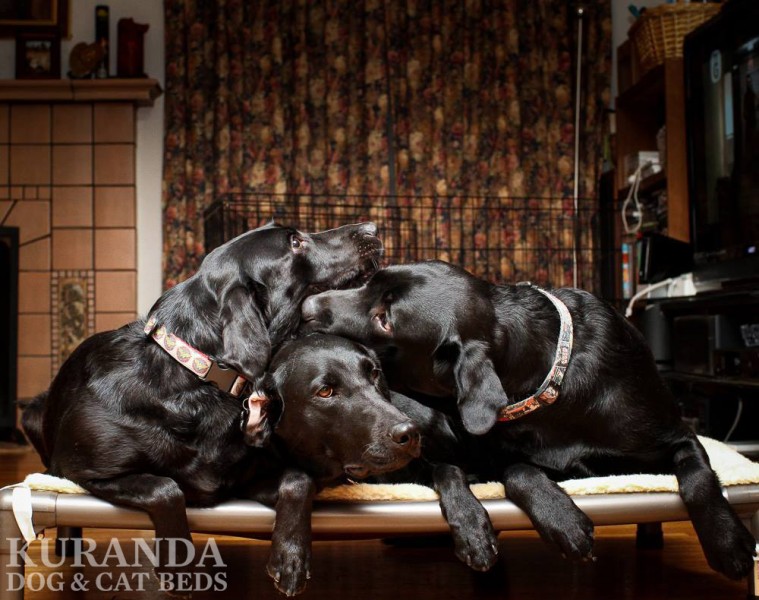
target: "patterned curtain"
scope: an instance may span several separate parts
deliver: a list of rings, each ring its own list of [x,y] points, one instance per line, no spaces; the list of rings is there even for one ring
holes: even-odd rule
[[[166,128],[164,182],[164,269],[167,288],[195,272],[203,256],[202,212],[216,197],[229,192],[303,193],[388,193],[387,104],[384,52],[384,9],[379,3],[344,0],[323,3],[304,0],[166,0]]]
[[[194,273],[203,257],[202,212],[217,196],[230,192],[340,194],[388,194],[559,198],[545,202],[565,202],[572,185],[574,126],[573,83],[576,19],[569,2],[552,0],[166,0],[166,123],[164,181],[164,281],[168,287]],[[593,197],[599,159],[602,108],[607,106],[610,71],[610,0],[586,1],[586,50],[583,116],[582,195]],[[537,242],[524,236],[511,234],[516,245]]]
[[[476,273],[498,273],[503,280],[526,278],[555,285],[573,285],[572,253],[565,251],[575,244],[574,208],[572,203],[574,160],[574,96],[578,18],[573,3],[560,0],[398,0],[387,2],[389,51],[388,58],[399,194],[448,196],[459,199],[452,209],[442,209],[434,236],[424,246],[434,249],[425,258],[439,257],[441,248],[457,247],[465,249],[455,257],[442,256],[464,264]],[[609,104],[611,33],[610,3],[606,0],[584,3],[584,56],[581,124],[580,195],[593,199],[600,165],[604,110]],[[580,246],[588,250],[592,245],[589,229],[580,224]],[[507,255],[478,249],[509,246],[513,260],[506,260]],[[591,267],[587,250],[582,261]],[[462,232],[472,243],[461,242]],[[410,220],[418,221],[411,208]]]

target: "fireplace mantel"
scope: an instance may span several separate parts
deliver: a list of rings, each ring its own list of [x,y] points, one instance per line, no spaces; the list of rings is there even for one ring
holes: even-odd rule
[[[138,106],[152,106],[155,99],[163,92],[157,80],[145,78],[135,79],[114,79],[96,79],[74,80],[67,79],[47,80],[0,80],[0,102],[25,102],[44,103],[67,102],[131,102]]]

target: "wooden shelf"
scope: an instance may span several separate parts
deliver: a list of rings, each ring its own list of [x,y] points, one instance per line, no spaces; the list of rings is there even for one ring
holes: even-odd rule
[[[759,380],[746,378],[718,376],[701,375],[685,373],[674,371],[662,371],[661,374],[664,379],[681,382],[686,384],[724,386],[743,388],[759,389]]]
[[[621,93],[616,103],[617,140],[617,187],[620,200],[626,197],[629,186],[622,168],[626,156],[642,151],[657,150],[657,135],[662,126],[666,126],[665,150],[666,158],[665,172],[645,178],[640,189],[641,196],[659,190],[667,190],[667,232],[669,236],[684,241],[689,241],[689,204],[687,182],[687,169],[683,62],[681,58],[668,58],[660,65],[650,70]]]
[[[641,79],[628,88],[617,97],[616,104],[618,108],[638,110],[661,110],[665,89],[665,82],[664,64],[661,64],[648,71]]]
[[[667,179],[666,173],[664,171],[660,171],[644,178],[640,183],[638,190],[639,196],[643,195],[644,196],[663,189],[666,187]],[[625,198],[629,191],[631,185],[628,185],[618,191],[618,198]]]
[[[131,102],[138,106],[152,106],[162,90],[157,80],[148,78],[130,79],[114,79],[97,79],[75,80],[66,79],[48,80],[0,80],[0,102]]]

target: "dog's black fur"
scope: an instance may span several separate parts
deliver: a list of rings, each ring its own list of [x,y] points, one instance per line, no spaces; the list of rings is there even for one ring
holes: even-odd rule
[[[242,402],[187,370],[143,332],[144,321],[137,321],[118,330],[97,334],[82,343],[64,363],[48,390],[35,399],[24,412],[21,422],[51,474],[71,479],[96,496],[114,503],[147,510],[155,526],[157,538],[190,538],[184,505],[206,506],[235,495],[245,495],[247,484],[268,468],[265,453],[244,443],[265,444],[277,413],[275,404],[269,407],[269,419],[254,437],[244,438],[238,424]],[[211,252],[193,277],[166,292],[149,313],[160,325],[216,360],[239,371],[250,381],[260,383],[272,349],[292,334],[300,319],[299,303],[316,286],[336,287],[373,270],[381,247],[374,224],[360,224],[311,235],[272,224],[245,234]],[[301,436],[330,434],[304,424]],[[286,476],[279,487],[288,485]]]
[[[437,491],[442,514],[449,526],[456,556],[475,571],[487,571],[496,563],[498,556],[497,537],[487,512],[470,490],[468,474],[476,474],[481,466],[475,462],[478,457],[482,459],[481,453],[472,448],[473,436],[468,435],[455,417],[421,403],[397,392],[391,392],[391,403],[411,419],[420,430],[424,444],[422,459],[411,462],[407,467],[381,476],[381,482],[404,483],[413,482],[431,486]]]
[[[557,543],[566,556],[585,557],[592,553],[593,525],[555,482],[560,479],[646,472],[674,474],[710,566],[732,578],[744,577],[753,567],[754,541],[720,492],[720,485],[695,434],[682,423],[676,403],[661,378],[643,336],[612,308],[585,291],[563,288],[553,292],[567,305],[574,321],[574,349],[558,402],[514,422],[495,423],[500,409],[534,393],[548,372],[555,356],[559,327],[558,311],[540,292],[528,286],[494,286],[442,261],[390,267],[377,272],[362,288],[313,295],[303,303],[304,328],[352,337],[378,351],[391,388],[432,397],[432,406],[444,406],[443,397],[455,398],[460,421],[469,433],[479,436],[468,442],[472,468],[483,477],[503,480],[510,499],[526,512],[543,538]],[[492,541],[486,536],[479,545],[486,549]],[[451,436],[440,428],[434,435]]]
[[[280,469],[285,465],[298,465],[297,469],[275,470],[273,481],[262,476],[254,477],[244,495],[275,506],[277,516],[267,571],[280,591],[289,596],[303,591],[309,574],[312,499],[319,488],[341,482],[346,477],[353,479],[379,475],[402,467],[420,454],[420,435],[416,425],[402,412],[391,404],[388,389],[375,354],[354,342],[333,336],[315,334],[286,343],[275,355],[262,385],[268,396],[281,406],[272,445]],[[413,410],[413,401],[405,400],[406,409]]]

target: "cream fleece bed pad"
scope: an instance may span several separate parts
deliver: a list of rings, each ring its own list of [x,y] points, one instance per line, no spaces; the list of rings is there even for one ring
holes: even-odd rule
[[[637,474],[568,480],[559,484],[569,495],[588,495],[639,492],[678,492],[678,485],[674,475]],[[317,500],[343,502],[368,501],[438,501],[438,496],[432,488],[416,484],[377,484],[355,483],[325,489],[318,495]],[[723,486],[759,483],[759,464],[748,459],[721,442],[705,437],[699,437],[709,457],[711,464]],[[32,490],[79,494],[88,493],[83,488],[68,480],[39,473],[27,475],[23,484]],[[473,484],[471,488],[476,497],[482,500],[506,498],[504,487],[501,483],[492,482],[481,484]]]

